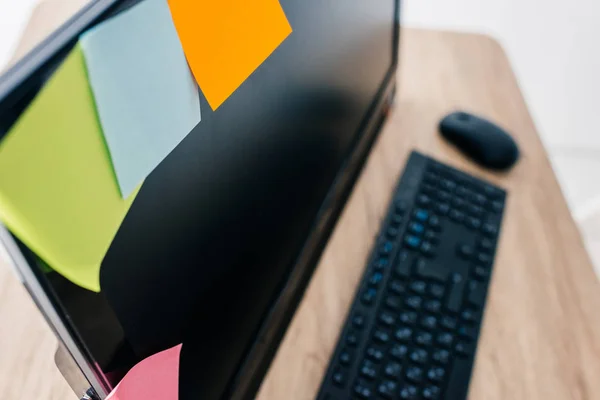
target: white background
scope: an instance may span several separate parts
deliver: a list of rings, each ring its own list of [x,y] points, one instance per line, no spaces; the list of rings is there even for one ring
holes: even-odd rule
[[[4,69],[18,43],[20,35],[25,27],[33,8],[39,0],[0,0],[0,71]]]

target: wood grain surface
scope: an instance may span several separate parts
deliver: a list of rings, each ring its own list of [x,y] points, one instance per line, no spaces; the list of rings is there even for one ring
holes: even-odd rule
[[[478,35],[404,29],[401,41],[401,69],[398,76],[399,94],[396,107],[377,142],[273,363],[259,395],[260,400],[293,399],[314,400],[364,268],[365,262],[388,205],[391,193],[403,168],[410,150],[414,148],[475,175],[492,181],[510,191],[470,393],[470,399],[501,400],[600,399],[600,287],[567,206],[503,50],[493,39]],[[456,109],[469,110],[497,121],[514,134],[522,149],[522,160],[509,174],[496,174],[483,171],[442,140],[437,133],[437,124],[445,114]]]
[[[470,395],[471,399],[600,399],[600,288],[578,231],[573,221],[504,53],[497,43],[487,37],[477,35],[406,29],[402,33],[401,64],[397,104],[374,148],[259,393],[259,400],[314,399],[334,347],[394,186],[411,149],[415,148],[476,175],[493,181],[510,192]],[[77,399],[53,365],[56,340],[24,289],[3,263],[0,267],[0,400],[38,399]],[[456,109],[466,109],[494,119],[515,134],[523,152],[522,161],[508,174],[493,174],[481,170],[440,139],[436,131],[437,122],[446,113]],[[35,23],[24,37],[40,38]],[[58,18],[52,11],[44,11],[43,18]]]

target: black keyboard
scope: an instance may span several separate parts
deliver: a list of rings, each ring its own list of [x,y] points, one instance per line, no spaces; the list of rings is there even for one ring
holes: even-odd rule
[[[319,400],[376,400],[434,399],[461,400],[466,398],[477,345],[506,197],[505,191],[413,151],[409,159],[376,243],[319,393]]]

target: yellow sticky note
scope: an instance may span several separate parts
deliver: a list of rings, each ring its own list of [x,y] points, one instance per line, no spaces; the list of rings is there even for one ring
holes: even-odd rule
[[[196,80],[212,109],[216,110],[272,53],[291,33],[292,29],[278,0],[168,0],[172,16],[187,59]]]
[[[121,197],[96,113],[94,101],[87,78],[82,50],[78,44],[32,102],[0,144],[0,217],[10,230],[53,269],[77,285],[93,291],[100,291],[99,274],[101,263],[137,192],[124,201]]]

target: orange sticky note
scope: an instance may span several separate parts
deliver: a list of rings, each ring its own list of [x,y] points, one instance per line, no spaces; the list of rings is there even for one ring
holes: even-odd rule
[[[189,64],[196,80],[212,109],[216,110],[272,53],[293,31],[278,0],[168,0],[173,20]]]
[[[179,375],[180,357],[182,345],[177,346],[154,355],[142,361],[131,369],[107,398],[107,400],[178,400],[179,394]]]

